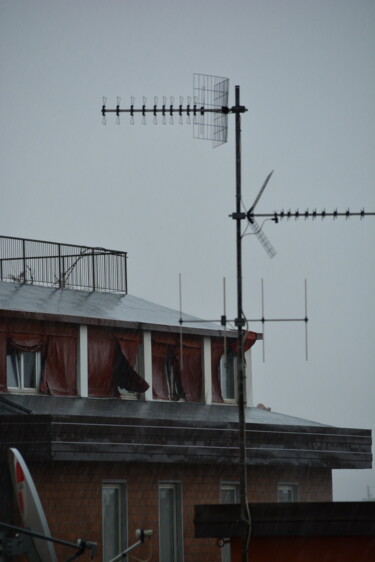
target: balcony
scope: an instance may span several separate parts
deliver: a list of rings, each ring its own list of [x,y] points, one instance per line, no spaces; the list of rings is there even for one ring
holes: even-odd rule
[[[8,282],[80,290],[127,294],[127,253],[95,247],[82,246],[19,238],[0,236],[0,280]]]

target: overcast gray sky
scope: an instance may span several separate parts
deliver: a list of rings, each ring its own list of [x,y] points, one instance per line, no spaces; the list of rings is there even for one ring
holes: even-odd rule
[[[234,104],[234,85],[241,85],[241,101],[249,110],[242,118],[242,184],[244,205],[249,208],[269,170],[276,170],[257,207],[260,213],[284,209],[375,210],[374,180],[375,174],[375,3],[371,0],[93,0],[0,0],[1,119],[0,178],[1,189],[0,222],[3,235],[98,246],[128,251],[129,293],[178,309],[178,274],[182,273],[183,309],[206,319],[219,318],[222,313],[222,278],[227,279],[227,314],[233,318],[236,314],[235,224],[228,216],[235,208],[235,168],[234,119],[229,115],[228,143],[213,150],[209,141],[193,140],[191,124],[153,125],[151,117],[144,126],[137,117],[133,126],[125,116],[118,127],[110,116],[103,127],[100,112],[103,94],[111,107],[121,95],[123,108],[129,106],[132,95],[139,107],[146,95],[148,106],[164,96],[192,96],[193,73],[214,74],[230,78],[230,104]],[[375,331],[374,262],[375,218],[265,223],[264,231],[278,253],[271,261],[253,236],[244,237],[244,312],[249,319],[261,316],[260,281],[264,277],[266,317],[304,316],[304,278],[308,279],[309,361],[304,360],[304,325],[291,323],[266,325],[266,363],[262,361],[261,344],[253,352],[254,403],[262,402],[276,411],[339,426],[375,429],[374,335]],[[335,500],[355,500],[365,498],[367,484],[375,496],[374,470],[334,473]],[[253,323],[252,329],[261,331],[261,325]]]

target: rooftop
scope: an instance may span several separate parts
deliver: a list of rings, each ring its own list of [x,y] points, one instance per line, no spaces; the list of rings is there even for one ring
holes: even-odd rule
[[[128,294],[123,295],[98,292],[47,287],[21,283],[0,281],[0,316],[6,317],[11,313],[12,317],[31,318],[41,320],[55,320],[68,322],[154,330],[176,331],[180,330],[180,312]],[[196,317],[182,313],[184,332],[219,336],[223,334],[221,325],[202,321]]]

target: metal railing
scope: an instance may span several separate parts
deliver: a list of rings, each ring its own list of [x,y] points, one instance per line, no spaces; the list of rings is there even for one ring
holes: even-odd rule
[[[32,284],[52,287],[127,294],[127,253],[100,248],[58,243],[43,241],[0,236],[0,280],[25,284]]]

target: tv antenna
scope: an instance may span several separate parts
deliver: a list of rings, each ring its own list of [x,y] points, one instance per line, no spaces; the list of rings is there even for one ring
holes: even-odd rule
[[[200,74],[194,74],[193,84],[194,98],[191,104],[191,98],[187,98],[187,105],[183,106],[183,98],[180,98],[180,104],[175,108],[174,98],[170,98],[170,102],[168,107],[166,98],[163,98],[163,103],[160,108],[155,97],[153,107],[147,109],[145,97],[141,107],[135,109],[133,97],[130,107],[124,109],[120,107],[120,98],[117,98],[117,106],[111,110],[106,107],[106,98],[104,98],[101,112],[104,124],[108,113],[114,113],[116,117],[116,123],[120,123],[120,113],[126,113],[130,115],[130,122],[134,123],[134,118],[137,114],[142,116],[142,122],[145,123],[147,114],[153,115],[153,119],[156,123],[158,115],[162,115],[162,122],[166,123],[167,115],[172,124],[174,115],[178,115],[181,124],[184,114],[188,123],[193,119],[193,130],[194,138],[211,140],[214,148],[227,141],[228,115],[233,113],[235,120],[236,197],[236,211],[233,216],[236,226],[237,317],[236,318],[238,354],[237,369],[239,432],[239,459],[241,475],[240,482],[241,523],[246,529],[247,538],[243,541],[242,550],[243,562],[247,561],[248,545],[251,528],[251,522],[247,499],[246,435],[245,429],[244,367],[243,344],[244,328],[246,321],[243,311],[242,300],[242,222],[243,218],[241,214],[241,114],[246,112],[247,108],[240,103],[240,87],[235,85],[235,105],[228,107],[229,79],[223,77]]]
[[[255,208],[271,176],[267,177],[252,207],[246,212],[242,211],[241,164],[241,115],[248,109],[240,103],[240,87],[235,85],[235,104],[228,107],[229,80],[223,77],[200,74],[194,74],[193,87],[194,91],[193,102],[189,96],[184,106],[184,99],[180,96],[180,102],[176,107],[172,96],[169,105],[165,96],[160,108],[156,97],[152,107],[147,107],[145,96],[141,106],[136,108],[132,97],[130,106],[124,109],[120,107],[121,98],[117,98],[116,108],[108,109],[104,97],[101,112],[104,125],[107,113],[115,113],[116,123],[120,125],[120,114],[125,113],[129,114],[132,125],[136,116],[140,115],[145,125],[147,115],[152,115],[154,123],[157,123],[157,117],[161,116],[163,124],[174,122],[174,116],[178,116],[179,123],[183,123],[184,115],[187,123],[193,122],[193,130],[194,138],[211,140],[214,148],[227,141],[228,115],[232,113],[235,117],[235,166],[236,172],[235,211],[230,215],[235,222],[236,236],[237,315],[234,321],[237,331],[238,360],[237,366],[238,406],[239,432],[240,494],[241,514],[240,525],[244,527],[246,537],[242,542],[242,562],[248,562],[248,547],[251,531],[251,519],[247,501],[247,481],[244,382],[244,330],[247,320],[243,313],[242,272],[242,239],[247,234],[242,232],[242,221],[247,220],[249,224],[271,258],[275,255],[275,251],[256,221],[257,217],[271,218],[276,222],[281,219],[279,213],[260,215],[255,214]]]

